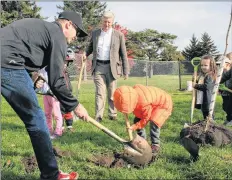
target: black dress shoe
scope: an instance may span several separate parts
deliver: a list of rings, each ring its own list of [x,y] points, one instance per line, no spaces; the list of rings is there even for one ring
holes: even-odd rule
[[[102,120],[102,119],[103,118],[99,117],[95,120],[100,123]]]
[[[117,116],[109,116],[109,119],[112,120],[117,120]]]

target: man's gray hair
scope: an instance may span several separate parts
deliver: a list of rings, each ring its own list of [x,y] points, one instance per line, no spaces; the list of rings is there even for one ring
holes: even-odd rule
[[[104,12],[104,13],[102,17],[103,18],[112,18],[114,21],[114,17],[115,17],[113,12],[109,11],[108,11]]]

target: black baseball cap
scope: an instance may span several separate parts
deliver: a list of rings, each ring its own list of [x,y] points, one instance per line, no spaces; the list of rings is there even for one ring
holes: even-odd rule
[[[80,32],[80,33],[76,35],[79,37],[84,37],[89,35],[85,32],[82,21],[82,18],[80,14],[72,11],[65,11],[61,13],[60,12],[58,19],[65,19],[71,21],[72,21],[73,25],[74,24],[79,28]]]

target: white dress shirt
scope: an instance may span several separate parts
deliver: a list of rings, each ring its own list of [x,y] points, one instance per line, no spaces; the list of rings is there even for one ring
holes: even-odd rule
[[[101,29],[101,33],[98,40],[97,55],[97,59],[100,60],[110,60],[110,47],[111,43],[112,31],[113,31],[111,27],[107,32],[106,32],[102,30]]]

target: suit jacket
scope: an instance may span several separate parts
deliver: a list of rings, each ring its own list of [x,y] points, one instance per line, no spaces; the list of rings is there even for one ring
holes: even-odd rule
[[[121,32],[113,29],[112,33],[110,51],[110,65],[112,74],[115,79],[119,78],[122,75],[128,75],[129,71],[129,69],[127,55],[124,36]],[[92,68],[92,72],[93,74],[96,67],[97,54],[98,40],[101,33],[101,29],[96,29],[98,30],[93,31],[89,45],[86,50],[86,56],[88,56],[93,53]]]

